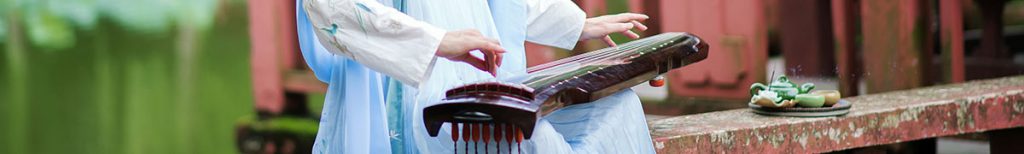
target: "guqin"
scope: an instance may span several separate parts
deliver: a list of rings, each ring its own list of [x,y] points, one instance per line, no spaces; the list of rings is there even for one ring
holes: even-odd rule
[[[425,108],[423,112],[424,125],[430,136],[436,137],[444,123],[452,124],[452,139],[458,145],[460,137],[466,145],[470,142],[486,144],[491,141],[510,143],[506,146],[511,153],[513,141],[517,146],[524,138],[529,139],[533,132],[534,126],[538,119],[554,111],[566,106],[590,102],[653,79],[670,70],[701,61],[707,57],[708,45],[698,37],[687,33],[665,33],[629,42],[616,47],[605,48],[528,68],[528,74],[510,81],[473,83],[448,90],[442,102]],[[504,151],[500,144],[497,151]]]

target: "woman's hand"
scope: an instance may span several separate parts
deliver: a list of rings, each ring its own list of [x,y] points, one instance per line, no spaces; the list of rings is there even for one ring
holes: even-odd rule
[[[619,13],[621,14],[607,15],[586,19],[580,39],[582,41],[601,38],[604,42],[610,46],[617,46],[608,35],[614,33],[621,33],[629,38],[636,39],[640,37],[639,35],[629,30],[636,28],[638,30],[643,31],[648,30],[646,26],[639,22],[650,18],[646,15],[633,13]]]
[[[452,31],[447,32],[443,38],[435,54],[438,56],[454,61],[465,62],[481,70],[486,71],[496,76],[497,67],[501,65],[502,54],[506,51],[500,46],[500,42],[494,39],[488,38],[482,35],[479,31],[471,29],[466,30]],[[470,51],[479,50],[485,55],[483,60],[470,54]]]

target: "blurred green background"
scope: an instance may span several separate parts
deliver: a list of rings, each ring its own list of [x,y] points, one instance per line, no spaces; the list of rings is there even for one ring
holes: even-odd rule
[[[253,113],[249,60],[249,40],[245,0],[0,0],[0,77],[0,153],[236,153],[233,136],[235,123],[240,118]]]

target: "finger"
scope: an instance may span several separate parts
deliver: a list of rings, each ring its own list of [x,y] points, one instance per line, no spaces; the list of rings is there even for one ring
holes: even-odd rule
[[[492,54],[494,55],[495,63],[498,67],[501,67],[503,60],[503,52],[498,52],[490,51],[496,54]]]
[[[498,67],[501,68],[502,66],[502,61],[503,63],[505,59],[502,58],[506,56],[505,55],[501,53],[500,53],[495,55],[498,56],[494,58],[497,60],[498,60]]]
[[[641,37],[636,33],[630,30],[627,30],[620,33],[632,39],[637,39]]]
[[[634,13],[623,13],[615,15],[614,16],[613,20],[617,22],[626,22],[634,20],[642,21],[647,19],[649,18],[647,15]]]
[[[631,20],[633,21],[629,21],[634,25],[634,27],[637,29],[641,31],[645,31],[649,28],[647,26],[643,24],[636,20]]]
[[[611,47],[614,47],[618,45],[612,40],[610,36],[605,36],[603,39],[604,42]]]
[[[494,53],[496,61],[495,61],[497,65],[498,66],[500,67],[502,63],[503,59],[503,54],[507,52],[502,48],[499,46],[497,46],[493,47],[497,49],[497,51],[490,51]]]
[[[484,54],[484,59],[487,69],[484,71],[490,72],[492,76],[496,76],[497,68],[500,63],[499,54],[492,51],[485,51],[481,50]]]
[[[468,54],[467,54],[463,56],[462,56],[458,59],[455,61],[460,61],[468,64],[482,71],[489,71],[485,61],[481,59],[474,56],[472,56]]]
[[[602,33],[605,35],[617,32],[620,32],[627,31],[633,28],[633,24],[629,23],[613,23],[608,25],[608,30],[606,33]]]
[[[493,77],[496,77],[497,69],[498,66],[496,57],[495,55],[494,55],[487,56],[487,59],[485,59],[485,63],[486,63],[488,68],[487,69],[486,71],[490,73]]]
[[[489,69],[484,71],[488,71],[492,73],[491,74],[496,76],[497,67],[499,67],[502,63],[503,58],[502,54],[506,52],[505,50],[498,45],[494,44],[490,44],[482,47],[478,50],[484,54],[486,63]]]
[[[481,43],[474,49],[478,49],[482,52],[504,53],[507,51],[498,44],[494,43]]]

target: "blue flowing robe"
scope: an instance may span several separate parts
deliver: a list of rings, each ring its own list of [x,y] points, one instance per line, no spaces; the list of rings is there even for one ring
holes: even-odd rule
[[[399,83],[342,56],[329,53],[316,41],[301,5],[296,6],[300,44],[304,57],[319,79],[329,84],[314,152],[325,153],[451,153],[456,149],[465,149],[464,144],[455,145],[450,139],[450,125],[443,126],[438,137],[429,137],[422,125],[422,109],[443,99],[444,90],[467,83],[516,77],[526,73],[526,62],[523,42],[527,41],[527,4],[521,0],[462,1],[454,0],[396,0],[380,2],[387,4],[397,4],[396,8],[417,19],[448,30],[476,29],[486,36],[500,40],[507,52],[499,69],[497,79],[469,65],[440,58],[435,60],[428,79],[422,82],[419,89]],[[567,107],[551,114],[540,120],[531,139],[520,145],[525,153],[653,153],[651,141],[638,97],[629,89],[591,103]],[[489,152],[498,152],[497,145],[507,145],[502,140],[497,144],[489,144]],[[472,149],[483,149],[483,143],[469,144]]]
[[[348,58],[328,52],[313,33],[313,28],[310,24],[301,0],[296,1],[296,16],[299,45],[304,59],[317,78],[323,82],[328,83],[328,90],[321,115],[321,119],[313,151],[315,153],[390,153],[391,149],[384,105],[388,78]]]

